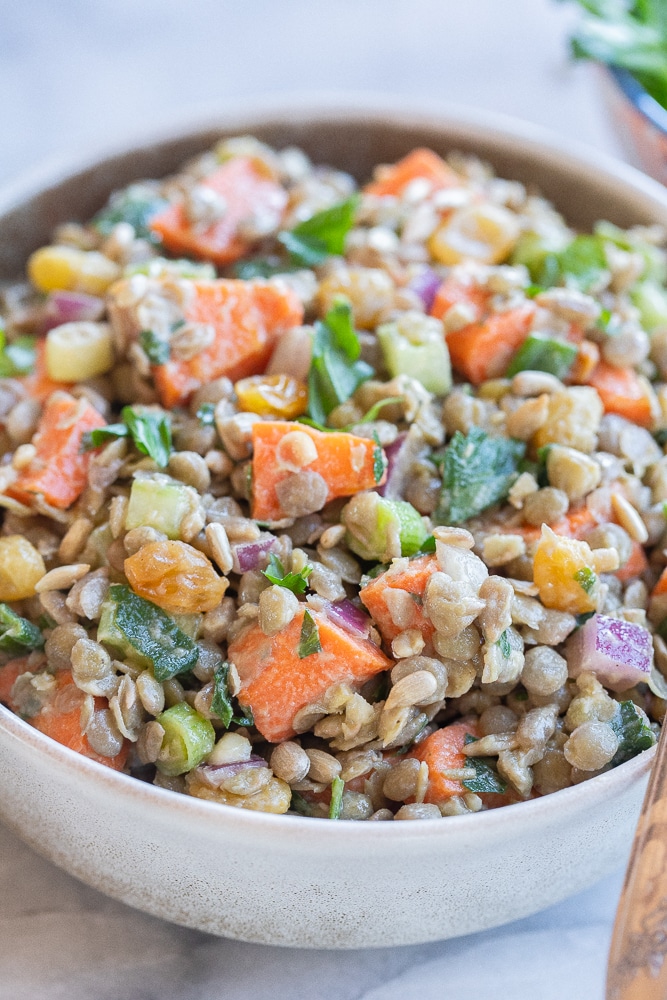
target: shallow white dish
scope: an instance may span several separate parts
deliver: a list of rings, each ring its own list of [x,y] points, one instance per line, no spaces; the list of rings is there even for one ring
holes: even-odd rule
[[[344,948],[407,944],[471,933],[532,913],[590,885],[622,863],[628,852],[654,750],[590,781],[546,797],[481,814],[430,821],[391,823],[330,822],[242,811],[167,792],[109,770],[51,741],[0,706],[0,815],[3,821],[39,852],[89,884],[114,897],[160,917],[216,934],[279,945]],[[392,108],[388,102],[365,101],[362,107],[293,103],[288,109],[230,115],[204,127],[108,156],[81,170],[34,180],[0,194],[0,277],[15,277],[32,249],[47,241],[57,222],[90,216],[114,189],[136,178],[165,175],[225,133],[251,132],[277,146],[300,144],[318,162],[328,162],[367,178],[376,162],[390,162],[417,145],[474,152],[491,161],[500,175],[534,184],[576,225],[585,228],[602,217],[623,226],[656,222],[667,225],[667,191],[632,169],[562,143],[532,127],[462,110],[430,115]]]

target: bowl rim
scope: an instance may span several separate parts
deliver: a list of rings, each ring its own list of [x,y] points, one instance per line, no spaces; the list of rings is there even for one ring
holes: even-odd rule
[[[86,156],[56,156],[0,185],[0,215],[21,207],[24,202],[85,171],[136,151],[176,140],[194,140],[210,131],[242,128],[247,131],[295,117],[300,125],[326,121],[430,127],[443,132],[453,128],[463,129],[474,143],[476,138],[494,142],[501,151],[512,151],[518,141],[531,156],[555,158],[564,172],[585,170],[603,174],[607,183],[629,195],[628,189],[661,206],[667,215],[667,190],[659,183],[631,166],[579,141],[565,138],[546,128],[510,116],[453,103],[416,101],[395,95],[366,92],[361,94],[338,93],[300,94],[236,101],[199,116],[187,115],[147,136],[144,132],[108,146],[98,147]],[[56,742],[0,704],[0,732],[31,750],[45,755],[72,778],[95,782],[99,788],[138,804],[141,798],[168,818],[195,819],[213,831],[229,820],[241,832],[290,830],[290,834],[310,839],[316,822],[319,846],[322,837],[333,846],[354,838],[354,843],[376,842],[376,829],[395,824],[346,821],[324,824],[312,817],[278,815],[223,805],[154,786],[94,761]],[[575,785],[541,797],[477,813],[448,817],[447,829],[467,837],[477,831],[485,835],[510,828],[523,821],[548,820],[551,814],[591,810],[648,773],[657,749],[653,747],[614,769]],[[410,823],[400,836],[414,842],[431,838],[440,827],[440,818]],[[400,834],[379,834],[392,839]]]
[[[654,98],[649,94],[635,76],[629,71],[621,67],[613,66],[606,66],[605,68],[610,76],[627,99],[640,114],[662,133],[667,135],[667,110]]]

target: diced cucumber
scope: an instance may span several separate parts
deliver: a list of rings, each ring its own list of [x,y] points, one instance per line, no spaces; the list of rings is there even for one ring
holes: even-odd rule
[[[438,395],[445,395],[451,389],[452,381],[450,360],[441,321],[416,311],[408,311],[397,320],[381,325],[377,331],[386,366],[392,377],[404,374],[417,379],[428,391]]]
[[[555,258],[552,270],[554,275],[550,275],[550,271],[548,258],[554,258],[571,241],[571,235],[567,229],[554,229],[546,234],[529,231],[524,232],[519,238],[513,249],[511,260],[512,265],[522,265],[526,267],[533,282],[547,286],[557,280],[559,271],[558,263]]]
[[[162,773],[173,776],[185,773],[198,766],[205,757],[210,754],[215,743],[215,731],[210,721],[202,716],[186,702],[181,702],[161,713],[156,720],[162,727],[164,731],[162,746],[156,765]]]
[[[360,494],[347,504],[341,514],[341,521],[347,528],[346,545],[364,560],[384,562],[389,561],[396,553],[398,541],[401,556],[410,556],[417,552],[428,536],[422,517],[412,505],[405,501],[388,500],[375,493]]]
[[[132,485],[125,521],[125,527],[128,532],[134,528],[147,526],[164,533],[169,539],[179,540],[182,521],[191,511],[197,502],[197,494],[191,487],[160,474],[151,476],[143,476],[135,478]]]
[[[127,661],[137,666],[145,669],[152,666],[152,661],[147,657],[141,654],[128,640],[117,624],[116,619],[117,605],[115,601],[108,599],[102,605],[100,620],[98,626],[97,641],[107,646],[120,661]]]
[[[506,375],[509,379],[519,372],[527,370],[549,372],[561,380],[567,375],[577,354],[577,349],[575,345],[563,341],[537,334],[531,334],[518,349],[513,357],[507,370]]]
[[[632,301],[639,311],[642,328],[650,333],[659,326],[667,324],[667,290],[653,281],[646,281],[638,284],[632,289],[630,296]]]
[[[641,280],[645,280],[663,284],[667,279],[667,258],[664,249],[642,238],[641,230],[624,230],[607,221],[598,221],[594,227],[595,234],[627,251],[641,254],[644,260],[644,268],[640,276]]]

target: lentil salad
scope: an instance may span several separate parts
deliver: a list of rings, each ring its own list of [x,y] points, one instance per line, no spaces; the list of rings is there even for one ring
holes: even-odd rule
[[[582,781],[652,745],[665,708],[663,503],[667,496],[661,440],[667,329],[661,233],[599,225],[593,235],[575,235],[550,205],[473,159],[415,150],[358,191],[350,176],[310,164],[298,150],[275,151],[245,138],[226,141],[165,182],[143,182],[115,195],[90,224],[65,226],[27,262],[30,284],[5,291],[2,404],[5,429],[0,560],[3,665],[0,697],[29,722],[74,749],[164,787],[244,808],[354,819],[424,819],[492,808]]]

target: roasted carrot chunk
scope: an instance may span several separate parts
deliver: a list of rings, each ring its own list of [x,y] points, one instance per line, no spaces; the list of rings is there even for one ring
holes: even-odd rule
[[[86,484],[91,454],[81,451],[82,439],[86,432],[105,425],[103,417],[85,399],[76,399],[63,391],[50,396],[46,404],[33,443],[37,451],[31,462],[22,470],[17,479],[7,490],[8,494],[29,505],[35,495],[41,494],[46,502],[59,509],[67,509],[80,496]]]
[[[422,601],[428,581],[433,573],[439,569],[435,556],[425,555],[412,559],[404,569],[402,559],[392,567],[369,582],[360,592],[360,599],[370,613],[382,635],[384,641],[389,644],[398,634],[406,629],[419,629],[427,643],[433,635],[434,627],[423,611]],[[405,591],[413,600],[414,607],[409,608],[411,614],[410,621],[406,620],[405,605],[400,608],[401,615],[397,614],[397,599],[401,599],[396,592]],[[396,624],[395,617],[399,619],[401,624]]]
[[[648,567],[648,561],[643,547],[639,542],[633,541],[630,555],[626,562],[613,574],[620,580],[625,583],[642,575]]]
[[[287,627],[272,637],[267,637],[256,623],[243,630],[229,645],[228,655],[239,673],[241,688],[238,698],[240,705],[251,708],[257,728],[267,740],[278,742],[294,735],[293,720],[299,710],[321,698],[329,688],[338,683],[359,687],[376,674],[392,667],[392,662],[371,642],[354,636],[328,619],[323,613],[302,606]]]
[[[422,179],[429,181],[433,191],[460,185],[462,181],[451,167],[429,148],[416,148],[395,164],[381,167],[376,172],[376,179],[364,187],[365,193],[380,196],[392,195],[398,197],[413,180]]]
[[[408,756],[421,761],[425,761],[428,765],[429,773],[428,784],[425,801],[429,803],[436,803],[444,801],[453,796],[463,794],[467,791],[460,781],[446,776],[447,771],[460,769],[466,766],[467,759],[463,752],[467,734],[477,738],[479,734],[475,720],[461,720],[436,731],[416,747]]]
[[[386,476],[386,462],[383,451],[374,441],[344,432],[323,432],[295,422],[281,421],[266,421],[253,424],[252,497],[252,516],[259,520],[274,521],[289,516],[314,512],[334,498],[348,496],[382,484]],[[303,485],[304,477],[298,486],[303,488],[298,496],[290,494],[296,473],[312,474],[308,485]]]
[[[193,282],[193,296],[185,311],[186,322],[213,327],[214,340],[198,354],[188,360],[173,358],[153,369],[155,381],[163,406],[168,409],[185,402],[192,393],[203,384],[222,376],[235,380],[263,372],[277,339],[289,328],[301,325],[303,318],[303,308],[295,293],[289,287],[263,281],[222,280]]]
[[[480,323],[474,323],[447,334],[447,343],[453,366],[476,386],[488,379],[504,376],[514,352],[519,348],[530,332],[535,307],[530,303],[505,312],[492,314]]]
[[[449,276],[440,286],[437,291],[431,308],[430,313],[441,320],[453,305],[464,305],[472,309],[474,316],[474,322],[480,322],[487,311],[488,293],[478,286],[464,283]]]
[[[150,219],[150,227],[162,240],[166,248],[173,253],[205,259],[224,266],[242,257],[252,246],[253,240],[244,235],[243,225],[258,216],[268,216],[278,227],[288,199],[286,190],[267,174],[266,170],[257,161],[247,157],[235,157],[224,163],[214,172],[200,181],[201,186],[211,189],[224,200],[224,210],[218,219],[209,226],[189,219],[184,204],[174,204]]]
[[[643,427],[651,427],[653,422],[653,409],[647,387],[634,370],[630,368],[617,368],[601,360],[588,379],[589,385],[596,389],[602,401],[605,412],[618,414]]]

